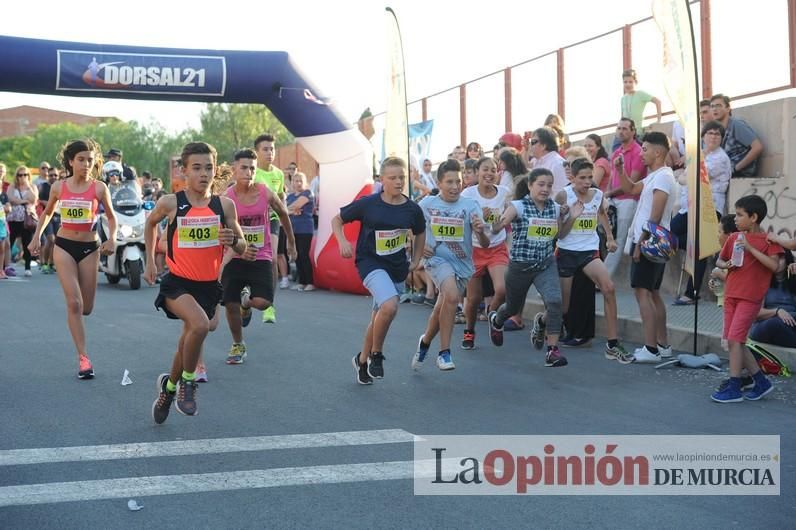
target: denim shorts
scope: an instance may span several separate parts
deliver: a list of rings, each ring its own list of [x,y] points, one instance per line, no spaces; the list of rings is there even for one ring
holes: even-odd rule
[[[373,310],[376,311],[380,306],[393,297],[399,297],[404,290],[404,282],[394,282],[387,272],[382,269],[375,269],[368,274],[363,280],[363,284],[373,297]]]
[[[438,289],[441,288],[442,284],[449,278],[454,277],[458,291],[460,296],[464,294],[467,283],[469,279],[460,277],[456,275],[451,265],[447,262],[439,259],[434,260],[425,264],[425,269]]]

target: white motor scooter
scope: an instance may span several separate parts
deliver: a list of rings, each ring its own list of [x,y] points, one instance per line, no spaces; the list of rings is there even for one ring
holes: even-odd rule
[[[155,205],[150,202],[144,203],[141,199],[137,185],[134,181],[123,182],[112,195],[111,201],[117,222],[117,232],[114,239],[115,245],[115,253],[109,256],[100,256],[100,270],[105,273],[108,283],[117,284],[123,276],[128,279],[131,290],[138,290],[141,285],[141,277],[144,271],[145,253],[144,231],[146,218],[146,212]],[[104,242],[110,238],[107,216],[103,212],[100,216],[98,229],[100,240]]]

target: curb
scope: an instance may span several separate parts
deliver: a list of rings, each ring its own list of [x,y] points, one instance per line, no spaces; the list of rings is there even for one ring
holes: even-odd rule
[[[644,340],[642,322],[639,315],[618,314],[618,334],[623,342],[643,344]],[[679,352],[693,353],[693,330],[681,327],[669,325],[668,330],[669,341],[674,351]],[[706,332],[699,332],[697,340],[697,354],[710,353],[715,353],[726,360],[729,354],[721,347],[721,334]],[[796,349],[785,348],[772,345],[767,347],[792,369],[796,372]],[[523,318],[531,321],[536,313],[544,310],[543,302],[538,298],[528,297],[523,310]],[[599,307],[596,312],[595,330],[598,337],[606,337],[606,323],[603,311]],[[598,308],[602,303],[598,303]]]

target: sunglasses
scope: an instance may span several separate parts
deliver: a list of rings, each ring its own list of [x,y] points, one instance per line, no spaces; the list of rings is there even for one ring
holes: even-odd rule
[[[17,173],[16,176],[19,177],[30,176],[30,173]]]
[[[570,162],[566,161],[563,161],[562,164],[563,167],[566,168],[570,168]]]
[[[539,140],[537,139],[533,139],[531,140],[530,141],[530,145],[535,145],[539,143]]]

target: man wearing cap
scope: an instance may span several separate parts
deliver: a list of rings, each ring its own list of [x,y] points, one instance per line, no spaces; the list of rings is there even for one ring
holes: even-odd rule
[[[136,181],[137,177],[135,171],[127,165],[123,163],[123,152],[119,149],[115,148],[111,148],[105,156],[105,161],[116,161],[122,164],[123,170],[123,181]]]

